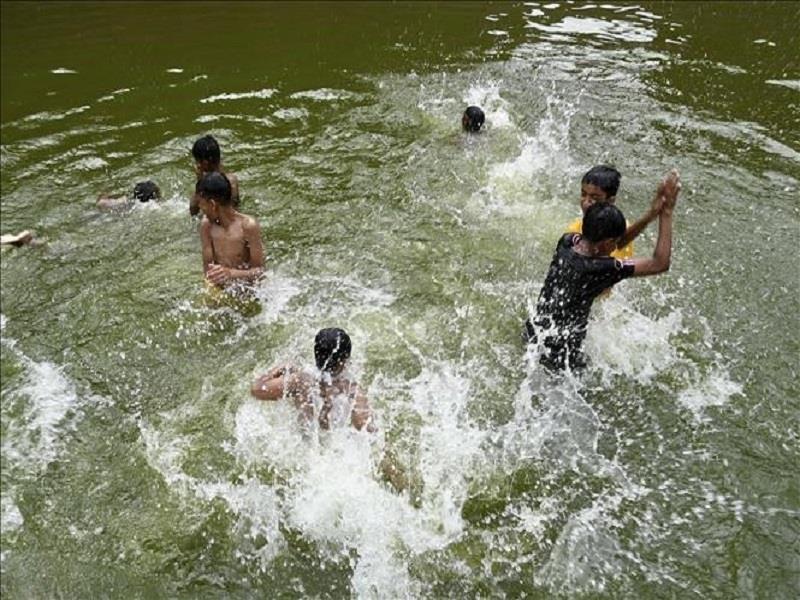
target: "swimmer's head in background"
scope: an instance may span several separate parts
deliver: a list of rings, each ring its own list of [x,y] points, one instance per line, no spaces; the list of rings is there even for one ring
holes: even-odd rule
[[[315,337],[314,348],[314,352],[316,365],[321,371],[335,373],[341,370],[346,362],[350,357],[352,347],[350,338],[346,332],[339,328],[326,328],[319,331]]]
[[[462,128],[468,132],[479,132],[485,120],[485,115],[482,109],[476,106],[468,106],[462,117]]]
[[[616,196],[620,185],[621,175],[619,171],[613,167],[604,165],[597,165],[585,173],[581,180],[581,184],[588,184],[596,186],[606,193],[607,201]]]
[[[136,184],[133,191],[133,198],[141,202],[147,202],[151,200],[157,200],[161,198],[160,188],[151,180],[147,180]]]
[[[221,151],[218,143],[214,137],[210,135],[206,135],[196,140],[192,148],[192,154],[196,163],[201,166],[203,171],[216,170],[220,163],[221,159]]]
[[[607,203],[597,203],[590,206],[583,218],[582,225],[582,236],[587,240],[593,243],[599,243],[608,240],[615,240],[621,237],[626,231],[626,221],[624,215],[615,205]]]
[[[230,183],[227,177],[221,172],[212,172],[205,175],[197,182],[195,191],[199,195],[201,200],[213,201],[221,205],[228,205],[232,204]]]

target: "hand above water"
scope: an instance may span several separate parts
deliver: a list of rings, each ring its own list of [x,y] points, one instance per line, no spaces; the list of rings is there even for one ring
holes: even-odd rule
[[[231,268],[216,264],[212,264],[208,266],[206,273],[206,278],[212,283],[216,285],[223,285],[231,279]]]
[[[662,209],[673,209],[676,204],[681,188],[680,174],[674,167],[665,177],[660,185],[661,193],[664,203]]]

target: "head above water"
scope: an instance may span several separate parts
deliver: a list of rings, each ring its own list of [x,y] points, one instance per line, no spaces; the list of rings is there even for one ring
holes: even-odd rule
[[[476,106],[468,106],[462,117],[462,127],[465,131],[472,132],[478,132],[484,123],[485,119],[485,115],[482,109]]]
[[[147,180],[136,184],[133,191],[133,198],[141,202],[147,202],[151,200],[156,200],[161,198],[160,188],[151,180]]]
[[[598,165],[593,167],[582,176],[581,184],[591,184],[596,186],[603,190],[609,198],[616,196],[620,185],[621,175],[619,171],[613,167],[605,165]]]
[[[203,176],[196,184],[196,193],[200,196],[201,200],[213,201],[218,204],[223,205],[231,205],[232,203],[230,182],[224,174],[219,172],[211,172]]]
[[[210,167],[218,166],[221,160],[221,151],[218,143],[214,137],[210,135],[206,135],[196,140],[192,148],[192,154],[194,159],[197,164],[204,164],[204,166],[210,168],[204,168],[204,170],[211,170]]]
[[[621,237],[626,231],[626,221],[624,215],[615,205],[608,203],[594,203],[586,212],[583,218],[582,227],[582,236],[591,243],[599,243],[608,240],[615,240]]]
[[[318,369],[326,372],[337,373],[342,370],[347,361],[350,357],[352,346],[350,338],[346,332],[339,328],[326,328],[319,331],[315,337],[314,348],[315,361]]]

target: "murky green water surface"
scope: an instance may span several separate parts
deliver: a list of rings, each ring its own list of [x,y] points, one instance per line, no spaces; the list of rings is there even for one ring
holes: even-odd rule
[[[616,4],[540,3],[6,3],[2,5],[2,233],[33,228],[43,245],[2,251],[2,595],[6,598],[100,597],[539,598],[794,598],[800,594],[800,402],[798,391],[800,284],[795,242],[800,231],[800,76],[797,4],[788,2]],[[541,284],[558,236],[577,214],[580,175],[602,161],[624,173],[618,204],[631,220],[643,212],[658,178],[673,165],[682,170],[684,189],[675,220],[673,267],[665,277],[625,282],[594,309],[587,346],[593,365],[582,380],[551,381],[527,363],[518,333]],[[224,164],[241,178],[242,209],[260,220],[269,262],[256,316],[209,304],[202,283],[197,223],[187,215],[193,180],[190,144],[207,131],[221,140]],[[374,437],[343,430],[304,440],[288,406],[259,404],[247,394],[251,378],[281,359],[310,364],[313,333],[331,324],[347,328],[354,342],[354,372],[368,387],[382,427]],[[145,177],[159,182],[166,200],[109,216],[93,207],[100,191],[125,191]],[[483,105],[489,119],[484,134],[466,139],[457,128],[466,104]],[[409,482],[400,492],[384,481],[379,464],[390,454]],[[653,227],[636,242],[637,255],[653,251]]]

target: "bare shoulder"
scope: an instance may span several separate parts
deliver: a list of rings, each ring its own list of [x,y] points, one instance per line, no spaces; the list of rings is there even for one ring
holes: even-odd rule
[[[299,370],[295,370],[285,376],[286,385],[288,390],[293,393],[305,393],[310,390],[314,382],[313,377],[309,374]]]
[[[241,213],[241,221],[242,227],[245,232],[260,232],[260,226],[258,222],[254,217]]]
[[[200,230],[201,234],[210,232],[212,223],[209,219],[204,216],[203,217],[200,224]]]

